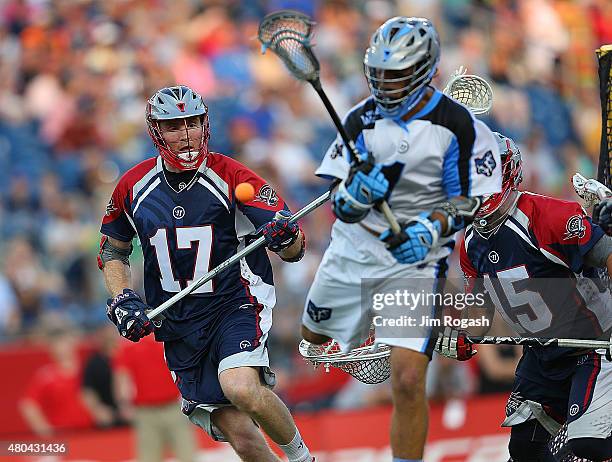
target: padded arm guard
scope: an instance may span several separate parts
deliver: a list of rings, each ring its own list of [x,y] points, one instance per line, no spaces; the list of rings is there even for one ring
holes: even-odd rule
[[[132,244],[130,244],[130,247],[126,249],[119,248],[111,244],[107,236],[102,236],[100,243],[100,250],[97,258],[98,264],[99,269],[102,270],[107,261],[116,260],[120,261],[124,264],[129,266],[129,257],[133,250]]]
[[[470,197],[456,196],[435,206],[432,212],[436,212],[440,214],[444,217],[442,223],[444,231],[441,237],[448,237],[472,223],[477,212],[482,202],[481,197]]]

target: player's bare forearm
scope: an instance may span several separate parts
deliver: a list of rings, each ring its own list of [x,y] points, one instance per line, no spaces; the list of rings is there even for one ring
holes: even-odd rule
[[[284,260],[291,260],[297,257],[301,253],[304,242],[304,235],[300,229],[298,237],[292,245],[281,251],[277,254]]]
[[[109,260],[111,261],[106,261],[102,270],[104,275],[105,283],[107,289],[113,298],[114,297],[122,292],[124,288],[129,288],[131,284],[131,273],[129,265],[119,260]],[[118,240],[109,237],[110,243],[116,247],[123,249],[126,249],[130,247],[131,243]]]
[[[122,292],[124,288],[129,288],[131,284],[131,274],[130,267],[119,261],[115,260],[106,263],[103,270],[106,288],[113,298],[114,297]]]

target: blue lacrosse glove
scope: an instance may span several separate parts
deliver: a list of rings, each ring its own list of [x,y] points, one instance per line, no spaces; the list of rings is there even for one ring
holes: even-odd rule
[[[136,292],[131,289],[125,288],[122,293],[107,301],[107,316],[117,327],[120,335],[134,342],[138,342],[143,337],[151,333],[155,327],[152,322],[146,315],[147,306]]]
[[[350,173],[347,179],[341,182],[332,199],[332,208],[335,215],[342,221],[349,223],[354,223],[359,221],[365,217],[374,204],[386,198],[389,193],[389,183],[382,171],[382,166],[370,163],[366,161],[353,168]]]
[[[372,163],[365,161],[352,168],[350,173],[346,181],[346,190],[354,199],[364,205],[372,205],[384,199],[388,195],[389,189],[389,183],[382,171],[382,165]]]
[[[602,228],[607,235],[612,236],[612,198],[607,198],[602,201],[594,207],[593,214],[593,221]]]
[[[262,233],[266,240],[266,245],[268,249],[274,252],[279,252],[289,247],[295,242],[298,237],[300,229],[298,224],[294,222],[290,224],[291,213],[287,210],[282,210],[277,212],[274,219],[262,226],[258,231]]]
[[[430,220],[427,213],[423,212],[416,218],[406,224],[400,223],[402,230],[398,235],[394,235],[390,229],[384,232],[378,239],[386,243],[387,248],[398,262],[404,264],[414,264],[424,259],[432,246],[437,243],[441,230],[441,224],[436,220]]]

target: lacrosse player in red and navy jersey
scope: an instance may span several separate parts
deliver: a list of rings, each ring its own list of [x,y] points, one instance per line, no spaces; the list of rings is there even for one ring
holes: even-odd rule
[[[612,325],[612,296],[604,278],[593,277],[598,270],[612,274],[612,238],[603,232],[612,224],[598,206],[596,214],[601,226],[594,223],[579,204],[518,190],[522,177],[521,154],[513,140],[498,134],[502,155],[503,177],[502,192],[490,196],[485,200],[472,225],[467,228],[460,258],[468,290],[485,290],[502,317],[521,335],[548,338],[609,338]],[[525,347],[522,358],[517,368],[514,388],[507,405],[504,426],[511,426],[510,454],[514,462],[556,460],[547,446],[552,434],[557,433],[562,423],[567,423],[568,446],[576,456],[593,461],[602,461],[612,458],[612,362],[597,351],[552,347]],[[445,356],[461,360],[469,359],[475,353],[465,339],[465,333],[456,331],[440,335],[435,350]]]
[[[149,133],[160,155],[146,160],[124,174],[115,188],[103,219],[99,262],[111,297],[107,314],[123,336],[134,342],[154,331],[156,340],[164,342],[165,358],[182,396],[182,409],[192,422],[206,430],[213,438],[227,440],[243,461],[278,461],[258,429],[257,424],[278,444],[291,462],[311,462],[312,458],[284,404],[270,389],[275,377],[270,370],[266,343],[272,322],[271,313],[276,301],[271,266],[265,249],[261,248],[178,302],[164,313],[165,319],[155,328],[144,312],[157,306],[230,257],[261,234],[265,236],[268,249],[275,252],[285,261],[299,261],[304,253],[305,239],[298,225],[289,223],[290,212],[284,202],[269,184],[241,163],[207,149],[210,135],[208,110],[201,96],[185,85],[160,89],[147,101],[146,118]],[[131,288],[129,259],[135,235],[141,243],[144,257],[144,279],[146,302]],[[251,184],[257,192],[253,200],[239,204],[234,195],[235,186],[244,182]]]

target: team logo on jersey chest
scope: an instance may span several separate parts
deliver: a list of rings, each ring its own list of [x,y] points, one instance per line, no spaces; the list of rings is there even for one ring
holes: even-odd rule
[[[576,237],[580,239],[584,237],[586,233],[586,226],[583,221],[583,217],[580,215],[574,215],[569,218],[566,224],[566,231],[564,235],[563,240],[567,240]]]
[[[492,151],[488,150],[483,156],[479,158],[475,158],[476,170],[477,174],[481,174],[488,177],[492,176],[494,170],[497,164],[493,155]]]
[[[500,259],[499,254],[495,251],[491,251],[490,253],[489,251],[488,257],[489,261],[494,264],[498,263]]]
[[[263,202],[269,206],[276,206],[278,203],[278,198],[277,194],[273,188],[268,184],[264,184],[259,190],[254,200],[255,201]]]
[[[172,212],[175,219],[180,219],[184,218],[185,214],[185,209],[181,206],[175,206]]]

